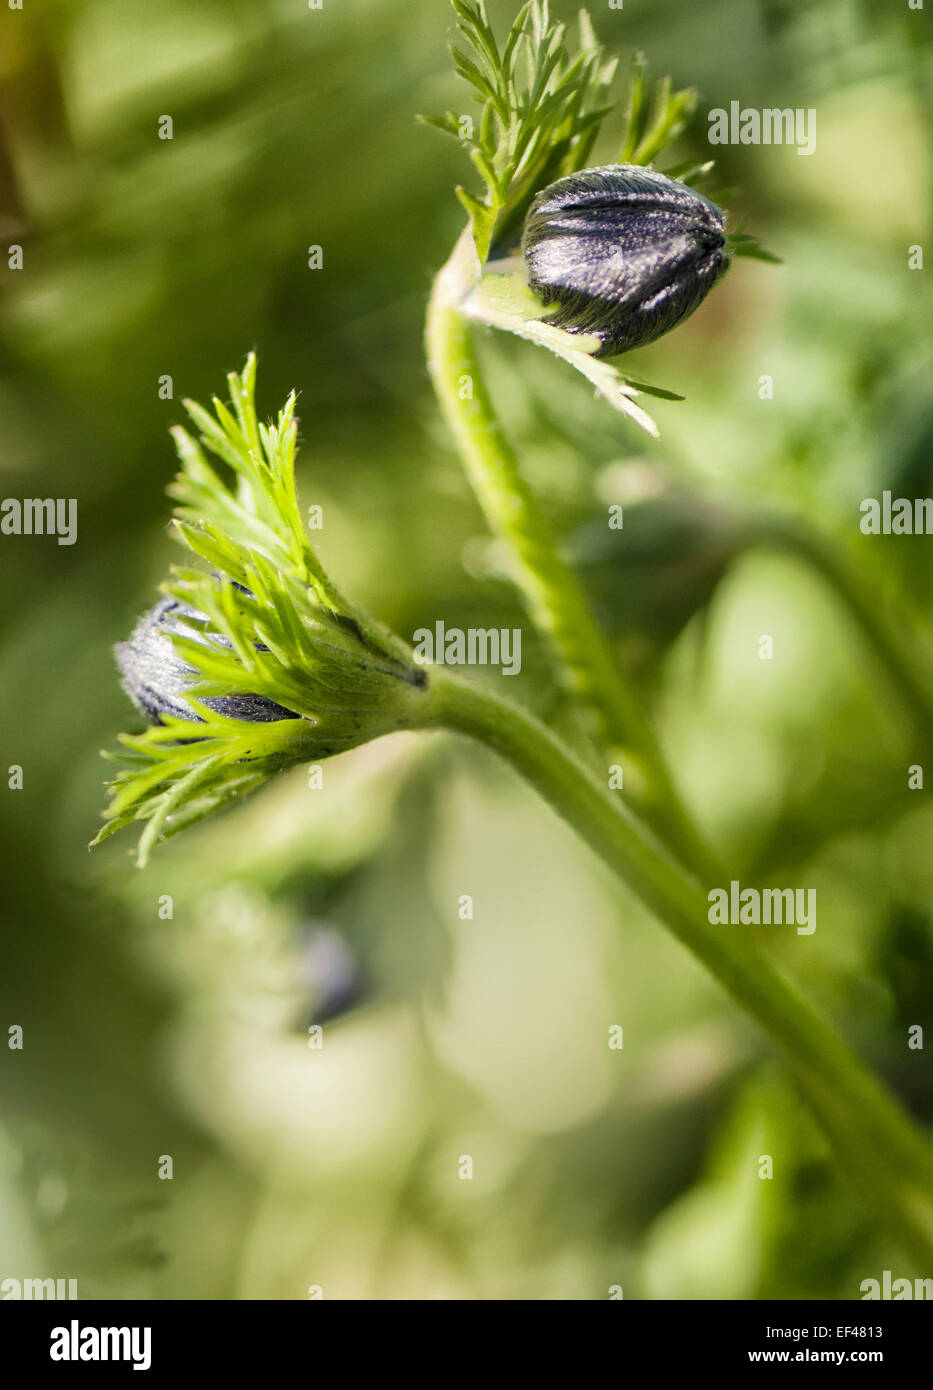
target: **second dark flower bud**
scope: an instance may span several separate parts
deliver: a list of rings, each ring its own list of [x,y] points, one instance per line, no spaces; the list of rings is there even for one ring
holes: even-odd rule
[[[596,356],[610,356],[649,343],[676,326],[697,308],[729,266],[722,209],[686,185],[641,166],[619,164],[585,170],[559,179],[536,196],[526,218],[522,246],[530,286],[547,305],[559,306],[546,321],[568,332],[596,335],[602,342]]]

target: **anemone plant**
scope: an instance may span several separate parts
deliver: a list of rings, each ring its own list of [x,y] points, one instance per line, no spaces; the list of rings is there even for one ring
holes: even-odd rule
[[[583,334],[547,323],[547,308],[518,267],[487,268],[488,253],[509,259],[535,201],[556,183],[585,174],[600,127],[613,108],[607,96],[614,73],[584,16],[576,52],[537,0],[524,8],[500,47],[480,6],[453,0],[469,51],[454,49],[455,68],[475,89],[481,109],[467,148],[487,188],[483,199],[461,191],[468,222],[430,297],[427,333],[429,365],[443,413],[490,524],[504,542],[529,615],[550,644],[555,668],[580,712],[580,753],[517,705],[416,659],[412,647],[344,596],[326,573],[306,536],[295,487],[294,396],[269,426],[259,423],[254,400],[256,360],[227,379],[232,409],[215,399],[213,414],[190,402],[186,406],[198,436],[174,431],[182,469],[174,486],[176,537],[204,566],[175,569],[162,599],[117,653],[126,688],[151,725],[125,737],[101,839],[132,822],[141,823],[140,863],[156,844],[297,763],[323,759],[396,730],[447,730],[481,741],[530,782],[548,803],[758,1023],[783,1058],[850,1178],[919,1262],[933,1258],[933,1157],[925,1136],[750,938],[710,921],[708,891],[718,872],[675,788],[643,704],[600,631],[502,432],[480,373],[473,338],[477,324],[505,326],[566,358],[639,423],[632,385]],[[711,172],[705,165],[634,181],[626,173],[620,235],[644,265],[625,310],[652,314],[667,294],[677,322],[685,278],[709,256],[757,253],[744,232],[731,236],[693,204],[691,189]],[[660,156],[683,127],[696,99],[665,81],[650,86],[641,60],[632,69],[620,168],[639,169]],[[850,577],[824,562],[821,570],[834,582],[922,717],[930,708],[925,687],[870,616]],[[696,246],[672,243],[671,218],[707,224]],[[619,751],[626,760],[625,793],[608,789],[605,754]],[[753,540],[791,545],[786,530],[759,524]],[[490,305],[501,292],[512,299],[500,324]],[[434,123],[457,134],[459,121],[450,113]]]

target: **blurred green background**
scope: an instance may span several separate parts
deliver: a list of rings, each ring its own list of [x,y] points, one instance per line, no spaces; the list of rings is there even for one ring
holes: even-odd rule
[[[620,1285],[626,1298],[857,1298],[862,1278],[917,1274],[858,1200],[754,1028],[511,772],[460,740],[396,735],[326,766],[323,790],[299,771],[133,868],[129,834],[88,855],[103,798],[101,749],[139,721],[118,685],[111,655],[180,553],[166,535],[173,456],[167,433],[187,395],[205,399],[255,347],[263,415],[300,390],[302,502],[324,507],[320,552],[339,584],[407,636],[421,624],[518,626],[523,620],[433,406],[420,343],[428,285],[462,224],[452,185],[471,176],[454,142],[413,122],[417,111],[473,109],[445,56],[451,12],[435,0],[197,0],[49,3],[0,12],[0,243],[24,246],[23,270],[1,269],[0,462],[3,495],[78,498],[78,543],[3,535],[0,1036],[21,1025],[24,1049],[0,1048],[0,1277],[77,1277],[80,1297],[237,1298],[411,1298],[600,1299]],[[738,545],[736,510],[795,509],[838,538],[871,576],[879,604],[930,611],[929,539],[859,535],[862,497],[933,493],[933,393],[930,272],[908,270],[908,247],[929,244],[933,83],[930,13],[856,0],[638,0],[592,9],[599,36],[626,61],[634,49],[702,94],[697,121],[665,163],[715,155],[738,212],[786,264],[739,263],[690,323],[632,359],[633,374],[685,393],[685,404],[657,403],[658,444],[614,415],[566,368],[523,342],[486,340],[483,358],[506,425],[604,620],[651,699],[680,785],[737,879],[817,889],[817,933],[774,932],[767,947],[920,1118],[933,1117],[929,1052],[907,1050],[907,1025],[933,1025],[933,820],[928,791],[907,790],[907,765],[932,761],[835,597],[798,560]],[[815,108],[817,149],[707,146],[705,111],[730,104]],[[555,706],[549,675],[525,623],[524,669],[509,691],[547,715]],[[606,535],[606,506],[625,503],[625,531]],[[324,1048],[308,1050],[308,1025],[324,1021]],[[774,636],[774,661],[758,660],[760,634]],[[514,6],[492,0],[493,22],[510,22]],[[11,764],[24,768],[23,790],[5,788]],[[474,897],[474,920],[458,919],[459,895]],[[774,1180],[757,1178],[762,1153],[774,1156]],[[309,245],[323,247],[323,270],[307,269]],[[160,116],[172,116],[174,140],[156,138]],[[624,1027],[624,1052],[609,1050],[611,1026]]]

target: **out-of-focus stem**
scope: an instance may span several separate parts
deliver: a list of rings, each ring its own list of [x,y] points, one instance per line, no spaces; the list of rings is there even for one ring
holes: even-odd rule
[[[913,654],[885,614],[880,595],[871,588],[848,555],[831,540],[801,519],[763,515],[744,520],[742,530],[747,544],[766,546],[798,556],[819,573],[834,591],[878,658],[881,666],[929,745],[933,748],[933,686],[920,675]]]

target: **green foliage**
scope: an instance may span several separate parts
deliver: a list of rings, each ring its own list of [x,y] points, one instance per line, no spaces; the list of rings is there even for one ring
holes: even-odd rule
[[[670,76],[665,75],[652,86],[647,77],[647,67],[643,54],[635,53],[630,71],[626,135],[619,157],[619,162],[648,165],[685,130],[696,109],[698,97],[696,89],[692,87],[673,92]]]
[[[734,258],[743,258],[754,259],[773,264],[783,264],[782,259],[763,247],[755,237],[740,230],[730,234],[727,238],[727,248],[730,255]]]
[[[619,60],[606,58],[586,11],[580,10],[578,48],[570,50],[564,25],[550,22],[548,0],[532,0],[519,12],[501,52],[480,0],[474,6],[465,0],[452,0],[460,30],[472,53],[450,46],[455,69],[473,88],[483,110],[471,136],[465,134],[455,113],[421,119],[463,141],[486,185],[485,203],[461,187],[456,193],[470,215],[479,258],[484,261],[491,248],[505,248],[516,240],[528,206],[537,191],[558,178],[586,167],[604,120],[617,106],[608,97]],[[632,61],[626,138],[620,159],[646,165],[681,133],[695,108],[697,95],[692,88],[673,93],[669,76],[650,86],[641,54]]]
[[[491,246],[506,245],[514,238],[535,191],[559,176],[585,167],[603,119],[614,107],[606,98],[616,69],[616,60],[606,60],[585,10],[579,14],[579,49],[572,54],[567,46],[565,25],[551,22],[547,0],[532,0],[520,10],[500,51],[481,0],[474,5],[464,0],[452,0],[461,32],[470,51],[451,45],[454,68],[472,87],[483,109],[470,138],[463,135],[458,117],[449,111],[444,116],[421,118],[463,141],[486,185],[485,203],[461,187],[456,193],[470,215],[480,260],[485,260]]]
[[[146,822],[139,846],[140,865],[156,842],[182,830],[279,771],[304,760],[325,758],[412,721],[411,703],[425,683],[406,646],[348,602],[328,579],[306,537],[294,483],[296,433],[293,392],[273,425],[259,424],[254,403],[256,361],[251,353],[242,373],[227,376],[234,413],[215,397],[213,416],[193,401],[185,404],[201,440],[179,427],[172,431],[183,469],[170,490],[176,501],[176,538],[210,566],[210,571],[177,566],[162,589],[202,616],[189,621],[203,625],[197,636],[171,635],[176,650],[192,668],[192,684],[185,694],[195,713],[189,720],[168,714],[142,734],[120,736],[125,750],[98,841],[134,820]],[[302,717],[263,723],[229,717],[204,704],[204,699],[248,693],[272,700]],[[229,484],[206,456],[207,449],[233,474]]]

